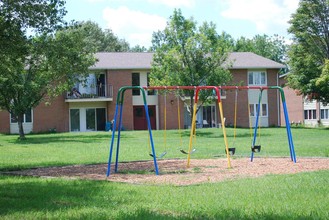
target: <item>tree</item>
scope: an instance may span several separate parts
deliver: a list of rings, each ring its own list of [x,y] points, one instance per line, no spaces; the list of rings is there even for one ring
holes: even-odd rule
[[[143,46],[137,45],[129,49],[129,51],[134,52],[147,52],[148,51],[147,48],[146,48]]]
[[[289,86],[300,91],[301,94],[306,95],[312,95],[313,98],[328,104],[329,99],[328,92],[328,80],[326,85],[324,80],[328,71],[323,68],[327,68],[326,59],[329,59],[329,0],[301,0],[297,11],[293,14],[289,23],[291,25],[288,31],[293,35],[293,43],[288,54],[289,56],[289,65],[291,69],[291,73],[288,78],[288,82]]]
[[[150,75],[150,81],[151,85],[168,85],[187,85],[191,86],[214,85],[221,85],[227,83],[231,80],[231,75],[225,63],[228,53],[228,48],[222,46],[226,44],[219,43],[219,36],[216,32],[214,23],[205,23],[197,28],[196,23],[193,19],[185,19],[180,10],[175,10],[164,30],[153,33],[152,42],[152,49],[156,52],[153,58],[152,69]],[[193,112],[193,105],[194,91],[183,91],[182,95],[189,97],[191,101],[190,106],[190,112]],[[200,97],[200,101],[205,102],[210,94],[206,92]]]
[[[80,30],[82,35],[84,36],[85,40],[91,48],[89,49],[95,50],[98,52],[116,52],[129,51],[129,43],[123,39],[119,39],[110,29],[107,29],[103,31],[97,23],[91,21],[87,21],[85,22],[77,22],[80,26]]]
[[[0,4],[0,43],[1,47],[0,60],[0,108],[6,110],[16,117],[19,126],[20,140],[25,138],[24,130],[22,125],[24,113],[28,110],[37,106],[40,102],[50,100],[54,97],[68,90],[76,81],[81,76],[86,76],[88,73],[88,68],[95,63],[94,52],[89,50],[80,32],[75,24],[68,25],[62,20],[65,14],[64,1],[60,0],[23,0],[19,1],[2,1]],[[34,32],[34,36],[28,36],[28,31]]]
[[[329,60],[325,60],[325,63],[320,76],[316,81],[316,85],[322,93],[323,101],[324,99],[324,104],[328,104],[327,100],[329,100]]]
[[[252,52],[259,55],[275,61],[278,62],[282,63],[286,63],[286,60],[287,46],[285,42],[284,38],[277,35],[270,37],[266,35],[257,35],[252,38],[253,39],[247,39],[249,38],[242,37],[236,40],[234,49],[233,50],[237,52]]]

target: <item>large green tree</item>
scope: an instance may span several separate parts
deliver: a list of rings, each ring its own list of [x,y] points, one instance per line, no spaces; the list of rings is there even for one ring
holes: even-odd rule
[[[322,70],[325,66],[326,59],[329,59],[329,0],[300,0],[298,9],[292,16],[290,22],[291,25],[289,31],[293,36],[293,43],[289,52],[289,65],[291,69],[291,73],[288,79],[288,83],[292,88],[297,89],[304,95],[312,95],[312,98],[328,103],[329,99],[328,88],[329,84],[328,77],[325,77],[327,70]]]
[[[119,39],[110,29],[102,30],[102,29],[97,23],[90,21],[84,21],[82,22],[78,22],[79,26],[79,29],[85,40],[91,48],[89,49],[95,50],[98,52],[116,52],[129,51],[129,43],[123,39]]]
[[[8,111],[15,117],[18,122],[20,136],[21,140],[25,138],[23,127],[22,125],[24,113],[30,109],[35,107],[43,101],[48,100],[62,93],[68,89],[82,76],[86,76],[88,72],[88,67],[95,63],[94,51],[89,50],[82,34],[74,24],[68,25],[62,20],[66,12],[64,7],[65,1],[61,0],[24,0],[16,1],[10,0],[0,1],[0,108]]]
[[[282,37],[278,35],[271,36],[265,35],[257,35],[250,39],[245,37],[241,37],[236,40],[233,50],[237,52],[252,52],[259,55],[275,61],[278,62],[282,63],[286,63],[287,49],[287,45],[283,37]]]
[[[170,18],[166,27],[164,30],[153,33],[152,48],[155,52],[150,77],[151,81],[151,85],[168,85],[194,86],[211,85],[222,85],[231,81],[231,75],[228,69],[228,65],[226,61],[229,49],[226,45],[217,39],[221,36],[217,34],[215,25],[212,23],[205,23],[198,27],[193,18],[187,19],[183,16],[180,10],[175,10],[173,14]],[[194,110],[192,102],[194,97],[194,91],[183,91],[182,95],[187,96],[191,99],[190,110]],[[203,102],[207,100],[209,93],[203,93],[204,95],[199,99]]]

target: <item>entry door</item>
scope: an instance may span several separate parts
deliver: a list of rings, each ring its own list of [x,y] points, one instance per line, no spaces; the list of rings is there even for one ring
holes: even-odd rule
[[[202,108],[203,116],[203,122],[208,122],[203,124],[206,128],[207,127],[216,127],[216,107],[214,106],[205,106]],[[206,123],[206,126],[205,125]]]
[[[146,115],[145,111],[144,106],[135,106],[133,107],[134,117],[134,130],[147,130],[147,124]],[[149,116],[150,118],[151,128],[154,129],[156,128],[156,109],[154,105],[152,106],[148,106]]]
[[[97,127],[97,131],[103,131],[105,130],[106,120],[106,113],[105,108],[97,108],[96,111],[96,119]]]
[[[105,130],[106,118],[106,109],[104,108],[82,108],[78,109],[70,109],[70,123],[71,131],[83,131],[81,132],[90,131],[100,131]]]

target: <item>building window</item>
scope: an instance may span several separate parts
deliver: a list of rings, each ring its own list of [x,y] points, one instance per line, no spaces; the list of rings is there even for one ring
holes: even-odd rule
[[[140,86],[140,73],[132,73],[132,86]],[[135,96],[139,96],[140,94],[140,89],[133,89],[132,91],[132,95]]]
[[[220,94],[221,98],[226,98],[226,90],[222,89],[220,89]]]
[[[86,109],[86,129],[89,131],[95,131],[96,129],[96,109],[92,108],[94,109]]]
[[[27,110],[23,117],[23,123],[32,123],[33,119],[32,118],[32,109],[28,109],[30,110]],[[10,115],[11,119],[11,123],[16,123],[18,122],[17,117],[16,115],[12,114]]]
[[[70,117],[71,131],[80,131],[80,110],[78,109],[70,109]]]
[[[261,110],[262,112],[261,116],[262,115],[263,116],[267,116],[267,104],[262,104]]]
[[[316,115],[316,110],[304,110],[304,119],[309,120],[316,119],[317,118]]]
[[[329,109],[321,109],[321,119],[329,119]]]
[[[257,71],[259,72],[254,71],[252,72],[248,72],[248,84],[251,85],[265,85],[267,84],[266,77],[266,72],[262,71]]]
[[[260,112],[259,116],[267,117],[268,115],[268,113],[267,104],[261,104]],[[250,116],[255,116],[257,115],[258,105],[259,104],[250,104],[249,109],[250,107]]]
[[[255,111],[254,104],[250,104],[249,106],[250,110],[250,116],[255,116]]]

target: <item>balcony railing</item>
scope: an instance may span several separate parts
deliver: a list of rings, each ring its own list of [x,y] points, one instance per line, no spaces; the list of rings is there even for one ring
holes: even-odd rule
[[[67,92],[66,97],[66,99],[109,99],[113,98],[113,86],[111,85],[96,85],[94,86],[90,86],[85,90],[89,92],[84,92],[77,90],[72,90],[71,92]]]

